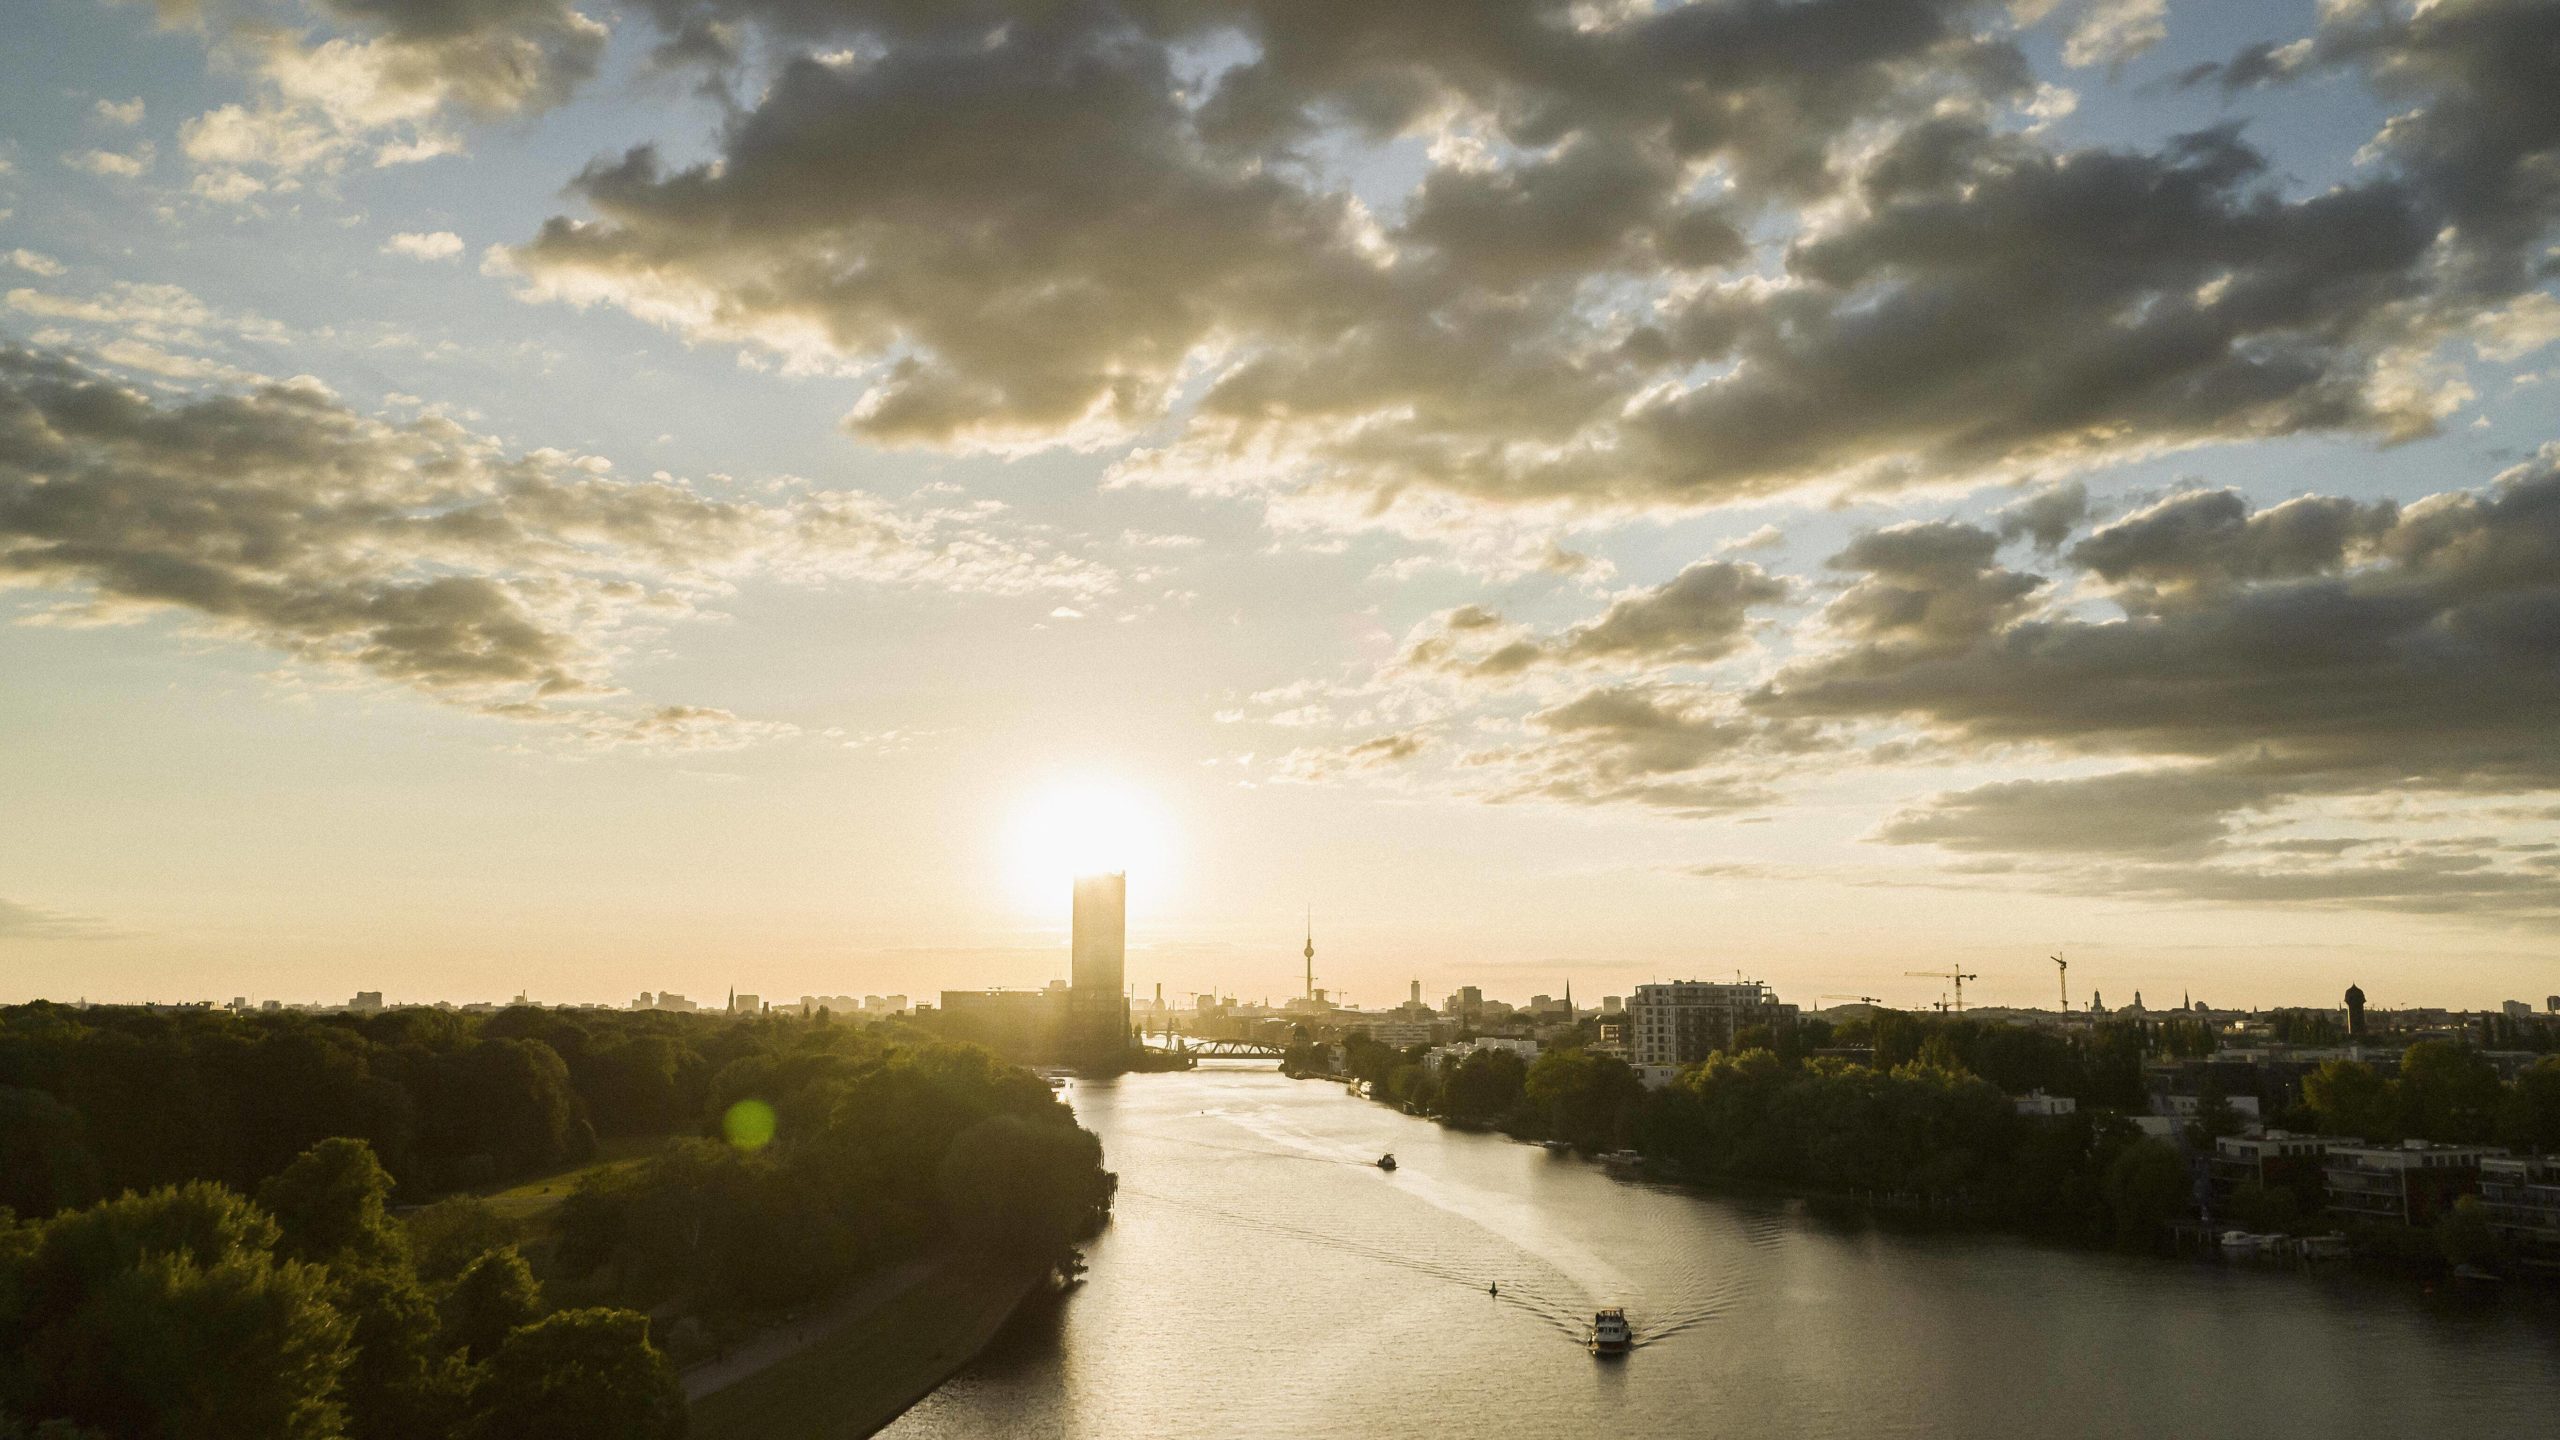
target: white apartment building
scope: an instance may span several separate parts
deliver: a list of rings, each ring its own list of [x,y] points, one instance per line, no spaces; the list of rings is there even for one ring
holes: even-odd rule
[[[1638,1066],[1687,1066],[1721,1050],[1730,1050],[1738,1033],[1749,1025],[1790,1023],[1799,1012],[1796,1006],[1779,1002],[1766,983],[1754,981],[1722,982],[1683,981],[1638,986],[1626,1008],[1630,1020],[1629,1059]]]

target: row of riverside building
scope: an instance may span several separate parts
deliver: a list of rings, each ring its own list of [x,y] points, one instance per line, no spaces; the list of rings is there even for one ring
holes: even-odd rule
[[[2410,1140],[2394,1145],[2273,1130],[2218,1139],[2209,1162],[2212,1197],[2217,1206],[2228,1207],[2241,1187],[2254,1182],[2265,1190],[2320,1195],[2331,1215],[2371,1223],[2420,1227],[2435,1223],[2464,1195],[2477,1195],[2490,1229],[2523,1257],[2560,1264],[2560,1156],[2515,1155],[2496,1147]]]

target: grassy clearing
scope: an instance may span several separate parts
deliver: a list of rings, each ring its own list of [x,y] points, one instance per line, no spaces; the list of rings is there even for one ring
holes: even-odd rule
[[[587,1175],[634,1164],[666,1143],[666,1137],[642,1136],[610,1138],[599,1143],[597,1159],[500,1189],[479,1192],[481,1198],[505,1219],[524,1222],[541,1217],[560,1204]]]
[[[1028,1267],[997,1267],[953,1262],[942,1265],[910,1287],[847,1321],[804,1349],[694,1403],[691,1413],[693,1440],[856,1440],[881,1428],[956,1372],[989,1342],[1044,1272]]]

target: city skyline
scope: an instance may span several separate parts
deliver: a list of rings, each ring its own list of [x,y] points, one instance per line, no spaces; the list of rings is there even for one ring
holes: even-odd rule
[[[2560,435],[2547,87],[2548,7],[2511,0],[1894,0],[1881,4],[1520,6],[1473,44],[1391,7],[510,1],[465,7],[349,0],[27,0],[0,61],[0,932],[0,1000],[355,993],[625,1000],[636,990],[880,993],[1043,983],[1061,972],[1068,906],[1041,877],[1086,841],[1055,797],[1083,796],[1147,846],[1128,897],[1130,975],[1185,988],[1291,994],[1303,907],[1316,904],[1327,988],[1385,1004],[1413,978],[1582,994],[1745,969],[1796,992],[1936,1000],[1908,971],[1963,970],[1969,1003],[2052,1004],[2047,954],[2070,953],[2074,988],[2271,1006],[2366,990],[2474,1008],[2550,994],[2560,914]]]

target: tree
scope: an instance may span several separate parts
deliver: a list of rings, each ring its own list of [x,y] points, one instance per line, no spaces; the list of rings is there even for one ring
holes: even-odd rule
[[[58,1418],[137,1440],[323,1440],[340,1435],[343,1416],[335,1394],[348,1360],[348,1325],[327,1299],[328,1277],[320,1267],[276,1258],[276,1225],[244,1198],[202,1182],[133,1195],[53,1217],[17,1248],[0,1290],[15,1298],[0,1309],[0,1408],[34,1420]]]
[[[339,1397],[346,1409],[348,1440],[447,1440],[462,1417],[469,1386],[458,1361],[444,1341],[437,1307],[406,1265],[342,1265],[331,1270],[329,1299],[352,1326],[349,1362],[341,1377]]]
[[[1495,1119],[1518,1109],[1524,1094],[1526,1064],[1519,1055],[1507,1049],[1479,1049],[1466,1057],[1444,1083],[1443,1102],[1450,1116],[1463,1120],[1481,1122]]]
[[[434,1286],[449,1283],[486,1252],[517,1242],[517,1228],[485,1201],[473,1196],[451,1196],[408,1214],[402,1222],[419,1279]]]
[[[2484,1207],[2477,1196],[2463,1195],[2439,1220],[2436,1226],[2438,1247],[2448,1263],[2456,1266],[2493,1267],[2499,1259],[2498,1239],[2488,1222]]]
[[[513,1331],[536,1321],[543,1315],[540,1289],[530,1269],[514,1245],[488,1250],[466,1267],[446,1296],[442,1308],[443,1331],[449,1348],[459,1351],[468,1363],[481,1363],[496,1354]]]
[[[1580,1048],[1561,1048],[1544,1053],[1525,1071],[1524,1098],[1546,1127],[1547,1133],[1588,1149],[1615,1148],[1645,1090],[1632,1067],[1613,1057],[1592,1055]]]
[[[258,1188],[258,1201],[275,1219],[280,1231],[279,1253],[290,1258],[329,1263],[382,1264],[404,1256],[404,1237],[388,1215],[386,1205],[392,1182],[367,1142],[340,1136],[318,1142]]]
[[[2302,1206],[2295,1192],[2285,1187],[2268,1188],[2254,1178],[2236,1187],[2231,1200],[2231,1217],[2251,1231],[2289,1233],[2300,1227],[2302,1220]]]
[[[2543,1152],[2560,1152],[2560,1056],[2547,1056],[2517,1076],[2502,1105],[2499,1126],[2500,1139],[2512,1147]]]
[[[1115,1178],[1102,1168],[1099,1138],[1073,1124],[1038,1124],[1009,1113],[982,1120],[953,1138],[938,1172],[938,1181],[955,1233],[975,1244],[1042,1258],[1057,1255],[1094,1226],[1108,1209]]]
[[[2427,1139],[2450,1142],[2474,1142],[2488,1140],[2495,1128],[2503,1092],[2495,1067],[2473,1047],[2453,1041],[2428,1040],[2411,1045],[2401,1059],[2399,1089],[2404,1132]]]
[[[2379,1141],[2393,1139],[2398,1129],[2393,1116],[2394,1102],[2388,1086],[2367,1063],[2332,1059],[2303,1079],[2304,1106],[2312,1112],[2319,1132],[2330,1136],[2350,1136]]]
[[[2199,1150],[2210,1151],[2216,1139],[2240,1134],[2246,1127],[2246,1121],[2226,1096],[2219,1081],[2209,1076],[2200,1087],[2195,1115],[2187,1127],[2189,1143]]]
[[[2185,1209],[2189,1187],[2186,1165],[2173,1148],[2157,1140],[2145,1139],[2127,1146],[2104,1171],[2101,1191],[2113,1219],[2117,1242],[2131,1249],[2155,1244],[2160,1230]]]
[[[647,1317],[633,1311],[593,1308],[562,1311],[514,1332],[491,1359],[473,1394],[479,1440],[510,1440],[538,1436],[546,1440],[677,1440],[687,1428],[684,1396],[673,1369],[649,1338]]]
[[[86,1144],[84,1119],[79,1111],[41,1090],[0,1085],[0,1205],[29,1216],[44,1216],[64,1207],[81,1204],[96,1196],[102,1186],[98,1163]]]

